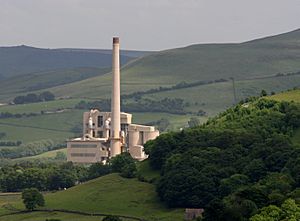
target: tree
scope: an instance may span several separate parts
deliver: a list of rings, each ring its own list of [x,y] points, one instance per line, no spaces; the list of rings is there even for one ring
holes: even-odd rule
[[[27,188],[29,189],[24,189],[22,192],[22,196],[23,202],[27,210],[33,210],[38,206],[44,206],[45,204],[44,198],[42,194],[37,190],[39,189],[33,188]]]
[[[251,220],[249,221],[288,221],[286,220],[292,221],[296,221],[300,220],[300,206],[296,204],[294,200],[292,199],[287,199],[281,206],[281,208],[278,207],[273,205],[270,205],[261,209],[260,213],[255,215],[249,219]]]
[[[117,216],[109,215],[107,216],[106,217],[101,220],[103,221],[122,221],[122,219]]]
[[[51,101],[55,99],[55,95],[52,93],[48,91],[44,91],[46,92],[42,92],[39,96],[39,100],[42,101]]]
[[[134,160],[129,153],[125,152],[121,154],[116,156],[117,157],[112,158],[111,163],[112,171],[115,172],[119,172],[122,177],[131,178],[135,177],[136,175],[137,170],[136,165]]]
[[[133,162],[130,163],[124,166],[121,170],[121,174],[119,174],[123,177],[128,178],[134,178],[136,176],[137,172],[136,164]]]
[[[200,125],[200,120],[199,119],[195,117],[191,117],[189,121],[188,120],[188,124],[190,128],[195,127]]]
[[[261,97],[266,96],[267,96],[267,92],[264,90],[262,90],[260,94]]]
[[[94,179],[94,178],[102,176],[110,173],[111,171],[111,167],[108,165],[104,165],[101,163],[94,163],[96,164],[92,164],[88,169],[88,175],[89,179]]]

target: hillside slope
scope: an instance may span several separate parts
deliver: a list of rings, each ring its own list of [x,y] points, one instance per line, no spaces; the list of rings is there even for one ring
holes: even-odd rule
[[[37,48],[21,45],[23,46],[5,47],[0,47],[0,79],[36,72],[49,71],[49,70],[66,69],[81,67],[92,67],[96,68],[111,67],[111,54],[106,50],[71,49],[47,49]],[[125,64],[130,60],[137,57],[142,56],[148,52],[123,51],[125,53],[121,52],[121,63]]]
[[[78,185],[67,190],[54,193],[45,194],[46,208],[55,209],[59,209],[74,210],[95,213],[99,213],[130,216],[143,218],[149,221],[159,220],[166,221],[183,220],[183,209],[169,209],[163,204],[159,200],[155,191],[154,185],[147,183],[141,182],[136,179],[125,179],[116,174],[110,174],[91,181]],[[22,208],[24,206],[20,203],[16,204],[18,208]]]
[[[233,77],[237,80],[242,80],[259,78],[269,76],[274,76],[279,73],[299,72],[300,68],[300,29],[292,32],[281,35],[239,44],[206,44],[194,45],[186,47],[158,52],[152,54],[138,59],[125,66],[122,70],[121,79],[124,93],[128,93],[134,91],[140,91],[161,86],[169,85],[173,85],[183,81],[187,82],[204,81],[211,81],[221,79],[228,79]],[[111,79],[109,75],[104,75],[95,78],[82,81],[62,87],[53,88],[53,91],[59,94],[79,94],[76,90],[80,85],[83,90],[81,94],[87,94],[90,92],[99,94],[109,88],[99,87],[109,85]],[[91,91],[86,87],[93,88]]]

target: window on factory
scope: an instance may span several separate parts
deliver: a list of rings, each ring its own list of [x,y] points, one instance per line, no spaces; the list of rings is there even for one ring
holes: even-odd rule
[[[103,125],[103,116],[98,116],[98,127],[102,127]]]
[[[94,157],[97,155],[93,153],[71,153],[71,156],[74,157]]]
[[[97,148],[97,144],[71,144],[71,148]]]
[[[139,142],[142,146],[144,143],[144,133],[145,132],[141,131],[139,133]]]
[[[128,130],[128,124],[121,124],[121,131],[127,132]]]

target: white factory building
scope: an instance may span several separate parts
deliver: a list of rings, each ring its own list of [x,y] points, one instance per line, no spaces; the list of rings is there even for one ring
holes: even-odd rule
[[[81,137],[72,139],[67,142],[67,160],[77,163],[90,163],[101,162],[105,163],[108,159],[117,155],[123,152],[129,152],[134,159],[141,160],[146,159],[147,155],[145,154],[143,145],[149,140],[154,139],[159,135],[159,131],[152,126],[148,126],[132,124],[132,115],[120,111],[120,73],[119,50],[119,38],[115,37],[113,39],[112,68],[113,80],[112,87],[111,108],[111,112],[101,112],[101,110],[93,109],[83,114],[83,136]]]

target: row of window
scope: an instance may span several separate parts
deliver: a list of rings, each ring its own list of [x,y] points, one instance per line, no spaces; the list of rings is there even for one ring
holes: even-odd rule
[[[94,157],[97,155],[94,153],[71,153],[71,156],[74,157]]]
[[[97,144],[71,144],[71,148],[97,148]]]

